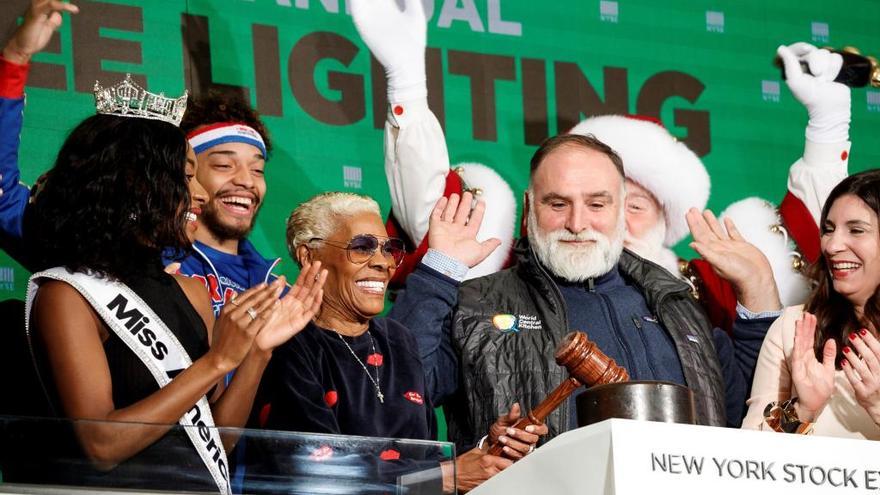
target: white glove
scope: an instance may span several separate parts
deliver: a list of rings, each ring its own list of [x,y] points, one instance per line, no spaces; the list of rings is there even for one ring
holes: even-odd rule
[[[385,68],[388,85],[388,96],[389,104],[427,98],[425,63],[426,34],[427,30],[426,19],[421,0],[405,0],[405,9],[401,11],[394,0],[351,0],[351,14],[358,32],[374,56]]]
[[[834,81],[843,65],[843,59],[840,55],[824,49],[819,49],[807,43],[799,42],[789,46],[779,45],[777,53],[784,63],[786,82],[796,99],[806,107],[809,117],[805,138],[815,143],[836,143],[849,141],[849,126],[851,118],[851,98],[849,86]],[[806,73],[799,64],[804,60],[808,65],[810,73]]]

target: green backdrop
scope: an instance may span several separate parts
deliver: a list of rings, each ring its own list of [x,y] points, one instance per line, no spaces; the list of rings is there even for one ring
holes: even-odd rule
[[[854,45],[869,53],[880,53],[880,3],[875,0],[828,0],[628,0],[610,1],[588,0],[425,0],[429,15],[429,72],[432,106],[444,122],[452,161],[478,161],[495,168],[519,194],[526,185],[528,160],[539,138],[565,129],[583,116],[608,112],[653,114],[703,156],[714,185],[709,206],[718,211],[737,199],[754,194],[776,201],[783,195],[788,166],[801,155],[806,112],[791,96],[771,62],[777,44],[805,40],[821,45]],[[384,118],[384,79],[356,32],[342,0],[116,0],[79,2],[82,14],[66,20],[49,53],[39,54],[29,83],[21,157],[23,181],[30,183],[50,165],[68,129],[94,111],[90,89],[96,79],[112,84],[128,71],[143,79],[149,89],[177,96],[186,87],[197,94],[214,86],[245,93],[264,114],[276,147],[267,167],[269,190],[252,239],[265,256],[283,256],[282,271],[291,275],[296,269],[285,253],[284,221],[295,204],[322,190],[350,190],[374,196],[387,212],[390,203],[383,168],[381,124]],[[880,164],[880,144],[872,137],[880,120],[880,91],[861,89],[853,91],[852,172]],[[23,295],[28,273],[0,254],[0,298]],[[5,0],[0,13],[0,33],[9,32],[29,1]]]

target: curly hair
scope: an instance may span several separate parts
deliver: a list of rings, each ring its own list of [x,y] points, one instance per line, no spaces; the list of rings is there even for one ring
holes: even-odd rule
[[[147,269],[158,266],[165,248],[181,254],[190,247],[185,228],[185,214],[190,201],[185,172],[187,144],[184,134],[176,126],[160,121],[95,114],[83,121],[72,131],[59,151],[54,167],[48,172],[39,194],[34,197],[25,221],[25,238],[35,269],[64,266],[73,271],[83,271],[126,281]]]
[[[817,261],[809,267],[809,275],[816,284],[803,309],[816,315],[817,323],[814,346],[817,358],[821,361],[824,343],[828,339],[834,339],[837,344],[837,369],[843,356],[842,351],[849,343],[847,337],[850,333],[857,332],[869,324],[876,329],[880,329],[880,294],[876,291],[866,303],[861,319],[855,313],[853,305],[847,298],[835,291],[828,263],[823,254]],[[826,221],[831,208],[836,200],[845,195],[853,195],[859,198],[876,214],[880,217],[880,169],[873,169],[849,176],[838,184],[831,192],[826,200],[821,215],[820,228],[824,236]]]
[[[240,95],[212,91],[202,98],[191,99],[188,105],[187,110],[180,125],[181,129],[187,134],[200,127],[207,125],[224,122],[242,123],[252,128],[259,133],[265,144],[267,153],[271,153],[272,146],[269,134],[257,111],[252,108]]]

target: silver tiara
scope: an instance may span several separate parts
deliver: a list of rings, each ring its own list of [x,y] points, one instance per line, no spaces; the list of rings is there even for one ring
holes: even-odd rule
[[[94,89],[94,94],[97,113],[111,115],[159,120],[179,126],[185,112],[188,96],[187,90],[181,97],[175,99],[166,97],[163,93],[157,94],[149,92],[132,81],[131,74],[127,74],[124,80],[107,88],[103,88],[97,80]]]

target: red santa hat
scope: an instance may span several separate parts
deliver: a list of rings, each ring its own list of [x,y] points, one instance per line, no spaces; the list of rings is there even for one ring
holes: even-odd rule
[[[711,186],[709,176],[701,160],[684,143],[680,142],[658,123],[641,118],[617,115],[593,116],[584,120],[571,129],[570,133],[585,135],[591,134],[615,150],[622,159],[626,176],[651,192],[663,207],[666,226],[665,246],[672,247],[684,238],[689,232],[684,214],[692,207],[703,210],[707,203]]]

